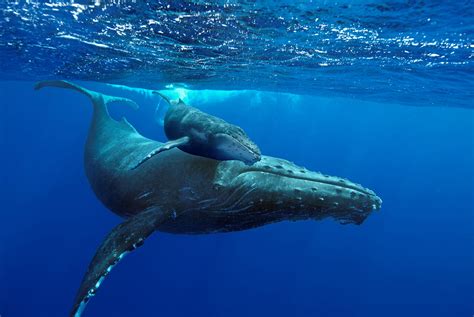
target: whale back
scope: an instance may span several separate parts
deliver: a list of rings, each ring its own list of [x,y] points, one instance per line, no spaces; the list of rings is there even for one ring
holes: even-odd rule
[[[46,87],[54,87],[74,90],[86,96],[91,100],[93,108],[93,114],[85,146],[84,157],[85,173],[95,194],[104,205],[119,215],[126,216],[133,214],[147,207],[139,204],[131,208],[124,203],[123,197],[129,197],[142,191],[139,186],[126,186],[134,181],[132,175],[129,171],[129,166],[138,160],[144,155],[162,143],[142,137],[131,124],[124,118],[118,121],[109,116],[108,107],[111,103],[123,103],[137,110],[139,106],[131,99],[110,96],[92,91],[67,81],[57,80],[59,81],[43,81],[36,83],[34,88],[38,90]]]

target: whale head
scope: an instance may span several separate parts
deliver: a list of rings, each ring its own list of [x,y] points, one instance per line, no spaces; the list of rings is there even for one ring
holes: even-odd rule
[[[372,211],[380,209],[382,200],[371,190],[345,179],[326,175],[308,170],[286,160],[271,157],[263,156],[261,160],[250,166],[237,161],[224,161],[219,163],[213,183],[218,192],[216,196],[220,197],[219,203],[212,208],[218,210],[220,215],[225,217],[226,230],[232,231],[261,226],[270,223],[288,220],[292,221],[313,219],[318,220],[328,217],[333,218],[342,223],[348,223],[361,224]]]
[[[247,135],[240,127],[229,124],[225,127],[225,131],[218,133],[213,136],[213,141],[216,151],[215,151],[217,159],[226,160],[236,160],[244,162],[247,165],[251,165],[257,162],[261,159],[261,153],[259,148]]]

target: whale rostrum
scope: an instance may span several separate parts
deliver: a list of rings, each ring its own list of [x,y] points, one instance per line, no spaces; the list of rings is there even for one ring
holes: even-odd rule
[[[185,152],[174,146],[151,157],[143,165],[138,162],[164,144],[141,136],[133,126],[124,119],[117,121],[109,116],[107,106],[112,102],[121,102],[137,108],[137,104],[128,99],[109,96],[86,89],[66,81],[45,81],[35,84],[36,90],[47,86],[71,89],[86,95],[92,102],[94,110],[85,148],[84,162],[86,175],[97,198],[109,209],[126,220],[108,234],[94,255],[77,293],[70,316],[81,316],[88,300],[94,295],[104,278],[123,256],[140,246],[149,235],[156,231],[184,234],[202,234],[243,230],[281,221],[318,220],[330,217],[342,223],[361,224],[371,212],[380,208],[382,201],[374,192],[346,179],[326,175],[308,170],[284,159],[265,156],[249,165],[239,160],[218,160]]]

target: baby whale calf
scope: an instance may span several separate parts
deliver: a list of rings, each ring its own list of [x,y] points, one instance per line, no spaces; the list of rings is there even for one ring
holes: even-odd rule
[[[258,147],[246,134],[241,128],[216,117],[203,112],[193,107],[187,105],[180,99],[173,101],[161,93],[154,91],[153,93],[158,95],[167,101],[169,106],[164,119],[164,125],[165,133],[170,141],[155,149],[138,162],[138,163],[131,168],[135,169],[148,160],[161,152],[177,147],[183,151],[191,154],[218,160],[238,160],[243,162],[248,165],[252,165],[261,159],[261,153]]]

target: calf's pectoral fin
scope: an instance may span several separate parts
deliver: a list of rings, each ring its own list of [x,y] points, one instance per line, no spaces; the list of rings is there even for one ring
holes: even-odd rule
[[[154,209],[142,212],[128,219],[114,228],[107,236],[98,249],[91,262],[83,279],[75,300],[70,316],[80,317],[90,297],[94,296],[97,289],[105,277],[110,271],[114,265],[118,263],[123,257],[127,253],[142,245],[144,240],[156,230],[157,225],[168,219],[170,213],[165,213],[158,209]]]
[[[131,168],[132,170],[137,168],[145,162],[150,159],[154,156],[162,152],[188,143],[190,139],[188,136],[186,136],[181,138],[174,140],[169,141],[157,148],[152,151],[143,158],[136,164]]]

